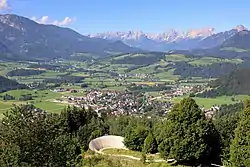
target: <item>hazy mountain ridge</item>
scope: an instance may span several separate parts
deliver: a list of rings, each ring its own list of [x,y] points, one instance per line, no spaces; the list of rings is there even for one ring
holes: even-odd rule
[[[39,24],[27,18],[20,16],[9,14],[4,15],[0,15],[0,43],[3,43],[3,46],[7,46],[7,47],[13,54],[23,56],[30,58],[41,58],[39,59],[48,58],[63,57],[67,57],[74,53],[92,53],[98,55],[104,56],[109,54],[106,52],[134,52],[139,51],[139,49],[128,46],[121,42],[119,44],[115,43],[103,39],[91,38],[82,35],[68,28],[64,28],[51,25],[47,25]],[[4,52],[4,50],[0,46],[1,52]]]
[[[173,50],[168,53],[170,54],[182,54],[197,57],[202,57],[206,56],[222,58],[237,58],[246,60],[250,60],[250,31],[246,30],[238,31],[237,32],[232,30],[231,32],[223,32],[228,35],[228,39],[224,39],[218,43],[222,43],[220,45],[209,48],[194,49],[186,50]],[[222,36],[223,34],[221,33],[216,36]],[[208,39],[212,41],[214,40],[212,39]],[[216,40],[213,41],[216,42]]]
[[[178,49],[180,50],[199,49],[203,49],[215,47],[221,45],[224,41],[228,39],[237,33],[246,29],[243,25],[238,25],[233,29],[228,31],[216,33],[215,29],[211,28],[195,29],[184,32],[181,32],[173,29],[166,32],[155,34],[142,32],[142,31],[115,32],[99,33],[92,35],[88,35],[89,37],[93,37],[97,38],[106,39],[113,41],[120,40],[126,44],[134,47],[138,47],[142,49],[146,49],[154,51],[166,51]]]

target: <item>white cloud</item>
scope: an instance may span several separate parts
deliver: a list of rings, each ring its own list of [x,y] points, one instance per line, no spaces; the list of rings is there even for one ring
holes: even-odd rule
[[[54,21],[53,23],[54,25],[63,26],[67,25],[75,21],[77,19],[73,18],[66,17],[61,21]]]
[[[49,18],[48,16],[43,16],[40,20],[41,25],[42,24],[46,24],[48,22]]]
[[[76,18],[65,17],[63,20],[59,21],[58,20],[52,21],[49,20],[49,16],[42,16],[41,18],[37,18],[33,16],[31,19],[31,20],[35,21],[40,24],[51,24],[59,26],[65,26],[70,24],[75,21],[76,21]]]
[[[8,2],[8,0],[0,0],[0,10],[6,10],[10,8]]]

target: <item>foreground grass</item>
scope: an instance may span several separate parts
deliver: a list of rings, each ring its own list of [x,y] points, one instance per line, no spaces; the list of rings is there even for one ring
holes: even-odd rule
[[[108,154],[115,155],[125,155],[132,156],[137,158],[141,158],[142,157],[142,153],[137,151],[128,150],[122,149],[115,149],[109,148],[111,149],[105,149],[101,152]],[[159,154],[147,154],[146,157],[147,159],[158,160],[162,159]]]
[[[129,159],[125,158],[116,157],[99,155],[100,154],[94,154],[96,155],[88,156],[84,156],[87,158],[84,158],[82,167],[170,167],[170,164],[164,163],[143,163],[142,161],[134,160]],[[181,166],[176,166],[179,167]]]

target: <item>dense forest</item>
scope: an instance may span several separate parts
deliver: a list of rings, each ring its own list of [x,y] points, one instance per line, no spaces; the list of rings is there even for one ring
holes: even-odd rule
[[[0,92],[3,92],[16,89],[26,89],[27,87],[27,86],[23,84],[19,84],[17,81],[11,80],[0,75]]]
[[[174,70],[173,74],[175,75],[179,75],[183,78],[195,77],[210,78],[216,78],[220,76],[228,73],[240,67],[236,64],[228,63],[214,63],[210,65],[204,66],[194,66],[185,62],[178,62],[174,65],[171,66],[176,69]]]
[[[37,109],[33,106],[28,105],[16,106],[6,113],[0,124],[0,140],[1,146],[0,164],[4,167],[10,166],[15,167],[25,167],[30,166],[34,167],[47,166],[59,167],[64,166],[98,166],[98,164],[104,157],[100,156],[99,158],[95,156],[88,157],[84,156],[88,148],[88,143],[93,139],[100,136],[108,134],[119,135],[125,137],[124,143],[129,149],[140,151],[144,154],[160,152],[160,155],[165,159],[173,158],[181,165],[197,166],[201,165],[208,166],[212,163],[228,165],[232,165],[235,167],[249,167],[250,151],[249,152],[250,116],[250,101],[246,102],[244,109],[242,104],[230,105],[224,105],[216,115],[214,120],[207,119],[194,100],[190,98],[185,98],[179,103],[175,105],[172,111],[168,114],[166,118],[156,117],[148,118],[145,116],[131,116],[127,115],[119,116],[112,116],[105,112],[99,115],[90,108],[87,110],[83,108],[70,107],[66,108],[59,114],[53,114]],[[105,166],[115,167],[120,165],[106,159],[109,163]]]
[[[68,83],[81,83],[82,81],[83,79],[84,81],[84,77],[79,76],[75,76],[66,75],[62,76],[58,76],[57,78],[45,78],[43,82],[46,83],[53,83],[57,84]]]
[[[16,76],[26,76],[35,75],[39,75],[45,72],[45,70],[39,70],[25,69],[18,69],[10,71],[7,73],[7,76],[11,76],[9,77]]]
[[[234,71],[233,71],[227,75],[223,75],[217,79],[209,83],[208,86],[212,88],[211,90],[208,90],[204,92],[197,95],[195,96],[204,97],[214,97],[224,95],[233,95],[242,94],[249,95],[250,93],[250,79],[249,81],[250,75],[250,69],[248,68],[244,68]]]
[[[152,53],[136,54],[121,55],[121,57],[117,56],[113,58],[112,58],[111,62],[114,64],[126,64],[143,65],[147,65],[156,63],[162,59],[165,58],[165,54],[163,53],[159,53],[156,52]]]

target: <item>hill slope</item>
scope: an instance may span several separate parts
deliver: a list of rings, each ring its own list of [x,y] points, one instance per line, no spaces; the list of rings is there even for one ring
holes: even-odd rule
[[[242,31],[236,34],[223,43],[221,47],[232,47],[230,48],[234,47],[235,48],[246,49],[246,50],[250,49],[250,31],[245,30],[243,31]]]
[[[27,86],[22,84],[20,84],[17,82],[13,80],[11,80],[0,75],[0,92],[4,92],[10,90],[19,89],[23,89],[27,88]]]
[[[122,43],[117,44],[103,39],[91,38],[82,35],[68,28],[64,28],[51,25],[45,25],[39,24],[29,19],[20,16],[7,14],[8,15],[0,15],[0,25],[1,29],[0,38],[0,42],[7,46],[10,51],[14,54],[28,57],[37,58],[46,58],[65,57],[69,56],[74,53],[81,53],[81,52],[104,56],[108,54],[107,52],[134,52],[139,51],[139,49],[133,48]]]
[[[208,49],[204,49],[184,50],[177,50],[171,51],[171,53],[178,54],[183,54],[196,57],[202,57],[207,56],[211,57],[228,58],[235,58],[246,59],[250,59],[250,31],[246,30],[241,30],[243,31],[240,31],[235,34],[228,39],[224,41],[221,45],[213,48]]]
[[[250,70],[249,68],[245,68],[245,69],[236,70],[225,76],[223,76],[214,81],[209,84],[212,88],[216,89],[216,92],[221,95],[225,95],[240,94],[250,94]]]

